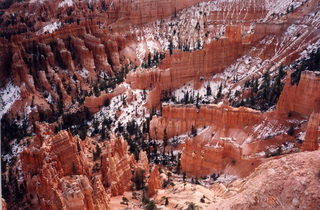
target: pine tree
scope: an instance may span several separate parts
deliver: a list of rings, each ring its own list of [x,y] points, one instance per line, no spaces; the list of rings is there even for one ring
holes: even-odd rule
[[[198,91],[196,98],[196,107],[199,108],[199,104],[200,96],[199,98],[199,93]]]
[[[151,53],[149,51],[148,55],[148,59],[147,66],[149,69],[151,66]]]
[[[137,191],[138,190],[139,190],[145,187],[144,178],[145,180],[145,171],[141,169],[141,170],[136,171],[133,182],[135,183]]]
[[[171,40],[169,40],[169,44],[168,49],[169,47],[170,57],[173,53],[173,45]]]
[[[197,130],[192,124],[191,131],[191,135],[195,137],[196,135],[197,137]]]
[[[187,104],[189,100],[189,91],[187,91],[184,96],[184,103]]]
[[[210,83],[208,83],[206,88],[207,94],[207,96],[210,96],[211,94],[211,90]]]
[[[77,169],[73,161],[72,164],[72,173],[75,174],[77,173]]]
[[[176,172],[178,174],[180,174],[181,166],[181,153],[178,153],[177,161]]]
[[[186,171],[184,171],[182,172],[183,178],[183,182],[187,181],[186,180]]]
[[[168,139],[166,129],[165,127],[164,129],[163,133],[164,131],[163,144],[163,156],[165,154],[165,150],[168,145]]]
[[[220,98],[221,97],[222,89],[222,84],[221,82],[218,88],[217,96],[215,97]]]
[[[291,125],[287,132],[288,135],[292,136],[294,133],[294,127]]]
[[[102,151],[101,150],[100,146],[97,144],[96,146],[96,150],[93,154],[93,161],[96,161],[100,156]]]

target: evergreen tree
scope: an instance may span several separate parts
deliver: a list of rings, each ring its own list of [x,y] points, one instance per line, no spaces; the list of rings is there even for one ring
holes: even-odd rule
[[[268,69],[263,75],[263,83],[265,87],[270,87],[270,74]]]
[[[93,161],[96,161],[99,157],[100,159],[100,156],[102,152],[102,151],[99,145],[97,143],[96,145],[96,150],[93,154]]]
[[[191,130],[191,134],[193,137],[197,136],[197,130],[192,124]]]
[[[168,139],[166,129],[165,127],[164,129],[163,133],[164,131],[163,144],[163,156],[165,154],[165,150],[168,145]]]
[[[221,82],[218,88],[217,96],[215,97],[220,98],[221,97],[222,89],[222,84]]]
[[[200,100],[199,96],[199,92],[198,91],[196,98],[196,107],[199,108],[199,100]]]
[[[155,201],[151,200],[153,201],[150,201],[146,204],[145,209],[148,210],[157,210],[158,209],[155,203]]]
[[[170,57],[173,53],[173,44],[171,40],[169,40],[169,44],[168,49],[169,47]]]
[[[211,90],[210,83],[208,83],[206,88],[207,96],[210,96],[211,94]]]
[[[184,96],[184,101],[183,99],[184,104],[187,104],[189,100],[189,91],[187,91]]]
[[[294,127],[291,125],[287,132],[288,135],[292,136],[294,133]]]
[[[192,202],[190,202],[186,210],[196,210],[198,206],[194,203]]]
[[[186,180],[186,171],[184,171],[182,172],[183,176],[183,182],[187,181]]]
[[[176,173],[179,174],[180,174],[181,166],[181,153],[178,153],[177,160]]]
[[[73,161],[72,164],[72,173],[75,174],[77,173],[77,169]]]
[[[141,169],[141,170],[136,171],[135,174],[133,182],[135,183],[137,191],[138,190],[139,190],[145,187],[145,171]]]

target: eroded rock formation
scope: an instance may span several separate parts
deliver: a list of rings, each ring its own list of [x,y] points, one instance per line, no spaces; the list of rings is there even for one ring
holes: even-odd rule
[[[218,174],[221,173],[226,165],[223,163],[228,162],[237,161],[241,159],[242,151],[240,147],[235,145],[232,139],[224,140],[224,139],[217,142],[216,146],[206,146],[202,149],[198,144],[195,150],[193,146],[192,141],[193,140],[187,139],[185,143],[184,149],[182,150],[181,163],[182,170],[183,170],[198,177],[205,175],[216,173]]]
[[[202,126],[206,126],[214,125],[219,128],[221,128],[221,137],[228,137],[228,130],[232,130],[238,128],[242,129],[246,126],[253,126],[257,123],[261,121],[265,116],[258,111],[243,107],[237,108],[226,106],[215,105],[211,104],[212,105],[201,106],[198,108],[193,105],[162,105],[162,117],[154,116],[150,124],[150,134],[151,138],[159,139],[163,139],[163,132],[165,128],[169,138],[175,135],[179,135],[186,132],[191,131],[192,125],[196,128]]]
[[[287,114],[292,111],[300,113],[309,116],[314,112],[320,112],[320,79],[319,81],[320,76],[319,72],[303,71],[301,74],[299,83],[294,85],[291,84],[291,73],[289,73],[287,77],[287,81],[284,87],[278,102],[277,107],[278,111],[283,114]]]
[[[167,56],[160,63],[159,68],[150,70],[144,69],[139,69],[128,74],[126,80],[134,89],[143,89],[154,88],[153,95],[149,95],[147,106],[150,109],[159,105],[163,93],[169,92],[181,86],[187,82],[192,80],[196,77],[199,81],[200,76],[203,77],[210,76],[214,74],[220,73],[236,59],[241,55],[243,49],[241,38],[241,28],[236,26],[227,26],[225,37],[205,45],[203,49],[189,53],[178,50],[173,51],[173,55]]]
[[[64,175],[82,174],[86,174],[88,172],[88,168],[85,167],[81,161],[81,160],[85,159],[85,157],[81,157],[82,153],[81,154],[80,148],[77,148],[77,144],[80,144],[80,139],[74,138],[73,138],[71,134],[64,130],[65,131],[60,131],[52,140],[52,153],[57,156],[61,165]]]
[[[98,186],[92,185],[88,177],[90,177],[88,165],[88,161],[84,143],[77,137],[73,137],[70,132],[64,131],[60,131],[58,134],[54,135],[48,124],[37,124],[37,135],[35,141],[25,148],[21,154],[22,174],[23,174],[27,192],[26,197],[31,196],[33,197],[29,205],[36,207],[38,206],[44,209],[93,209],[96,205],[96,199],[93,195],[93,190],[103,190]],[[103,208],[109,208],[106,204]],[[96,192],[96,194],[103,193],[104,192]],[[107,197],[104,203],[107,204]]]
[[[20,137],[7,140],[7,135],[4,144],[24,147],[17,162],[9,160],[15,164],[14,170],[6,171],[5,177],[16,176],[13,182],[16,189],[8,188],[8,192],[14,191],[21,205],[27,208],[58,209],[108,209],[110,195],[122,195],[131,185],[132,174],[143,171],[148,178],[149,196],[154,195],[160,186],[159,173],[156,165],[150,172],[147,154],[141,151],[137,162],[128,151],[129,147],[123,137],[111,135],[111,139],[98,141],[94,138],[85,138],[88,130],[83,132],[85,141],[70,133],[82,128],[90,129],[96,125],[92,134],[106,130],[92,115],[109,105],[110,99],[129,91],[127,102],[122,95],[122,106],[108,108],[118,110],[108,119],[121,117],[127,122],[133,119],[139,121],[141,130],[148,128],[145,110],[141,113],[123,115],[124,109],[130,107],[135,101],[132,92],[138,89],[150,91],[145,106],[150,110],[160,107],[164,96],[171,96],[174,90],[192,81],[196,90],[206,83],[220,83],[223,87],[222,96],[214,95],[209,103],[222,101],[219,105],[162,105],[162,116],[154,116],[149,127],[150,138],[160,140],[165,138],[164,130],[168,138],[183,134],[189,136],[182,151],[181,161],[182,169],[192,176],[199,176],[223,172],[243,177],[248,175],[263,161],[258,158],[252,159],[256,153],[266,151],[272,144],[281,149],[282,144],[294,143],[297,136],[306,131],[305,141],[301,150],[318,150],[319,122],[319,107],[319,73],[303,71],[298,85],[292,86],[289,74],[276,111],[269,110],[265,113],[246,108],[233,108],[227,105],[229,97],[243,98],[236,96],[246,80],[263,75],[268,69],[272,75],[281,64],[288,65],[309,53],[308,47],[318,46],[320,21],[318,0],[279,1],[223,1],[205,2],[198,0],[177,1],[169,0],[126,1],[122,0],[82,1],[23,1],[3,10],[0,25],[0,64],[1,92],[6,94],[1,100],[1,118],[5,114],[6,124],[16,123],[16,128],[22,131],[23,137],[36,132],[36,137],[28,137],[19,143]],[[37,124],[36,121],[50,121],[54,124]],[[295,131],[290,136],[285,133],[292,127]],[[109,122],[108,129],[114,131],[115,125]],[[156,65],[150,65],[152,55],[156,61]],[[71,129],[54,133],[62,127]],[[18,94],[9,98],[12,89]],[[241,96],[249,96],[249,92],[244,90]],[[9,200],[9,206],[14,203],[13,199]],[[117,86],[125,80],[127,84]],[[304,124],[310,118],[306,129]],[[296,206],[296,199],[291,202]],[[160,59],[155,56],[161,53]]]
[[[128,153],[128,145],[126,141],[122,137],[118,138],[116,136],[112,136],[110,142],[106,142],[106,153],[102,157],[102,176],[105,184],[110,187],[112,195],[119,195],[123,194],[127,190],[128,190],[131,184],[132,173],[131,171],[132,167],[136,164],[136,162],[133,155]]]
[[[234,183],[234,188],[228,189],[231,191],[237,191],[234,197],[227,196],[223,199],[209,206],[208,209],[239,209],[243,208],[248,209],[263,208],[276,209],[280,208],[301,209],[311,209],[318,208],[320,201],[318,186],[319,180],[319,151],[312,152],[304,152],[283,157],[279,159],[271,160],[261,165],[249,176],[244,180],[239,183]]]
[[[151,197],[156,194],[156,190],[161,188],[160,176],[159,169],[157,165],[155,165],[151,170],[150,176],[148,180],[148,196]]]
[[[305,140],[301,149],[303,150],[301,151],[311,151],[318,150],[319,146],[318,140],[319,136],[320,115],[319,113],[312,113],[309,119],[306,132]]]
[[[222,138],[219,140],[211,142],[211,145],[208,144],[203,147],[201,147],[199,143],[195,149],[194,144],[191,139],[187,139],[184,147],[182,151],[181,160],[181,167],[183,171],[186,171],[189,176],[194,176],[199,178],[208,175],[226,173],[226,174],[230,173],[240,177],[244,177],[250,174],[262,161],[258,159],[252,160],[248,159],[244,159],[242,155],[242,148],[231,138]]]
[[[5,201],[2,197],[2,204],[1,202],[2,208],[2,210],[6,210],[7,208],[7,206]]]

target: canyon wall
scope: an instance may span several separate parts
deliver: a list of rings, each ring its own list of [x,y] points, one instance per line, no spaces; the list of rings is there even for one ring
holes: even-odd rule
[[[305,139],[302,146],[301,150],[304,151],[311,151],[318,150],[319,146],[319,144],[318,139],[320,135],[319,131],[320,119],[320,114],[318,113],[312,113],[309,118],[308,124],[307,127]]]
[[[125,92],[126,88],[123,86],[119,87],[116,87],[114,91],[115,92],[109,93],[102,92],[100,96],[98,97],[93,96],[89,97],[86,97],[84,102],[84,106],[87,107],[90,113],[93,114],[101,110],[106,100],[110,100],[114,97],[119,95]]]
[[[149,175],[149,164],[146,152],[141,151],[139,155],[139,161],[134,160],[134,155],[128,152],[129,148],[127,142],[123,138],[112,135],[109,141],[105,141],[103,146],[95,146],[92,139],[87,138],[83,141],[77,136],[72,136],[70,132],[64,130],[60,131],[56,134],[53,133],[54,126],[42,122],[37,125],[37,133],[34,139],[29,141],[29,145],[24,148],[19,157],[21,162],[21,168],[17,172],[21,179],[16,183],[19,190],[15,192],[18,193],[24,189],[22,196],[30,201],[23,205],[27,208],[56,209],[109,209],[109,202],[110,196],[122,195],[125,191],[130,189],[132,174],[136,171],[145,170],[146,181],[150,187],[150,194],[155,193],[155,190],[160,188],[160,176],[157,167],[153,167]],[[92,159],[98,153],[98,159]],[[105,148],[99,152],[97,148]],[[110,193],[105,193],[107,188]]]
[[[200,176],[209,175],[214,173],[218,174],[222,172],[228,164],[234,163],[240,160],[242,155],[242,149],[231,139],[225,138],[227,139],[220,139],[215,146],[210,146],[208,145],[202,148],[199,143],[195,149],[191,140],[189,139],[186,140],[185,145],[182,151],[181,160],[181,166],[182,170],[199,178]]]
[[[158,69],[139,69],[128,74],[126,80],[127,83],[131,84],[132,88],[137,89],[145,89],[156,86],[161,91],[166,91],[173,90],[183,85],[183,84],[196,78],[199,80],[200,76],[211,76],[222,71],[226,68],[236,59],[241,55],[242,51],[241,30],[241,26],[226,26],[226,37],[221,38],[217,41],[215,40],[210,43],[205,45],[203,49],[190,52],[185,52],[181,50],[174,50],[172,55],[168,55],[161,61]]]
[[[148,195],[152,195],[161,187],[160,176],[157,166],[149,164],[148,158],[146,152],[140,150],[138,162],[135,160],[134,155],[129,152],[129,147],[127,142],[122,136],[118,136],[111,134],[110,139],[107,139],[102,142],[94,138],[87,137],[84,141],[77,136],[73,136],[70,131],[62,130],[55,134],[55,126],[45,123],[37,123],[36,135],[22,142],[26,145],[19,154],[12,170],[7,169],[3,175],[5,192],[10,191],[16,198],[6,195],[9,202],[9,209],[18,205],[23,209],[30,209],[38,208],[51,210],[54,209],[85,209],[90,210],[95,209],[100,210],[105,209],[109,209],[110,197],[120,195],[129,190],[132,185],[133,174],[144,171],[144,179],[145,185],[149,187]],[[18,203],[13,205],[12,199],[16,199]],[[5,207],[4,199],[1,204]]]
[[[287,80],[282,92],[281,93],[279,100],[277,104],[277,110],[282,114],[287,114],[292,111],[300,113],[309,117],[313,112],[318,113],[320,112],[320,72],[313,72],[305,70],[301,72],[301,74],[299,83],[292,86],[291,83],[291,73],[288,73]]]
[[[85,1],[73,1],[70,3],[61,4],[62,0],[55,0],[48,2],[30,2],[22,2],[14,4],[7,10],[9,13],[13,13],[19,10],[24,11],[22,15],[18,16],[13,20],[6,14],[3,16],[5,20],[10,19],[7,23],[10,26],[0,30],[0,35],[10,37],[10,35],[25,33],[30,36],[31,32],[38,31],[48,22],[56,20],[57,21],[61,20],[67,23],[78,22],[82,20],[89,19],[94,17],[98,19],[103,23],[108,25],[119,20],[119,25],[123,25],[125,23],[140,24],[160,19],[163,19],[168,16],[173,15],[182,9],[204,1],[202,0],[190,0],[182,2],[174,0],[167,0],[155,1],[157,0],[139,1],[121,0],[113,1],[109,0],[95,1],[88,3]]]
[[[242,129],[247,126],[253,125],[262,121],[265,116],[258,111],[253,110],[245,107],[235,108],[227,106],[223,106],[212,104],[208,105],[202,105],[199,109],[192,105],[162,105],[162,116],[160,117],[154,116],[150,124],[150,128],[149,132],[151,138],[158,139],[163,139],[163,132],[166,128],[167,136],[170,138],[175,135],[179,135],[191,131],[192,126],[196,128],[203,126],[209,126],[214,125],[226,131],[227,129],[238,128]]]
[[[131,169],[134,166],[135,162],[133,155],[128,153],[128,145],[126,141],[122,137],[118,138],[112,135],[111,141],[106,143],[106,147],[107,151],[102,157],[102,175],[104,184],[110,187],[112,195],[119,195],[123,194],[127,190],[128,190],[131,184],[131,180],[132,176]]]
[[[148,180],[148,196],[151,197],[156,194],[156,190],[159,189],[161,189],[161,183],[159,170],[158,165],[154,165],[151,170],[150,176]]]
[[[24,205],[34,208],[39,207],[42,209],[108,209],[109,195],[107,195],[100,179],[96,178],[90,181],[90,175],[87,155],[88,149],[85,145],[88,144],[77,137],[73,137],[68,131],[61,131],[55,135],[47,124],[37,124],[37,136],[34,142],[24,149],[20,155],[23,177],[21,185],[25,187],[26,192],[23,196],[31,200]]]

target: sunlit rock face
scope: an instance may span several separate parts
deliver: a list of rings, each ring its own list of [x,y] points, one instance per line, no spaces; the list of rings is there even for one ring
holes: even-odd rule
[[[107,195],[100,179],[96,178],[90,181],[89,163],[87,145],[78,136],[74,137],[68,131],[60,131],[55,136],[48,124],[37,124],[37,136],[20,154],[22,169],[21,173],[24,175],[24,183],[27,193],[23,196],[28,197],[30,196],[34,198],[30,200],[29,205],[35,207],[40,207],[44,209],[59,209],[63,208],[70,209],[103,209],[108,208],[108,202],[109,195]]]
[[[120,195],[130,188],[132,175],[131,170],[131,166],[135,165],[135,161],[134,156],[128,153],[128,145],[126,141],[122,138],[119,139],[115,136],[111,138],[111,142],[107,146],[108,150],[102,157],[102,176],[105,183],[110,186],[112,195]]]
[[[319,148],[318,139],[319,135],[319,131],[320,117],[319,113],[315,114],[316,113],[312,113],[310,116],[308,123],[306,132],[305,141],[302,147],[302,151],[311,151],[318,150]]]
[[[177,160],[188,177],[199,178],[210,175],[225,174],[265,182],[255,170],[272,176],[280,187],[282,182],[288,187],[298,184],[277,178],[268,168],[280,169],[281,161],[288,163],[285,172],[298,177],[311,177],[310,173],[290,173],[299,169],[291,166],[286,159],[276,160],[267,165],[269,161],[291,153],[318,150],[320,101],[319,80],[320,17],[318,0],[280,0],[234,1],[220,0],[214,1],[192,0],[183,1],[169,0],[124,0],[76,1],[65,0],[41,1],[20,1],[2,1],[0,15],[0,116],[4,134],[1,140],[3,151],[4,186],[6,201],[2,200],[2,209],[109,209],[112,197],[121,196],[132,189],[135,175],[143,170],[149,197],[155,196],[161,187],[159,167],[150,163],[150,152],[158,149],[175,155],[181,153],[181,158]],[[316,208],[317,201],[312,204],[306,197],[299,205],[299,198],[289,197],[285,207],[294,207]],[[253,200],[219,205],[228,208],[254,208],[259,202],[258,197]],[[308,152],[290,156],[295,164],[300,164],[298,157],[307,159],[307,166],[313,167],[313,160]],[[265,101],[266,109],[253,104],[268,94],[279,95],[275,102]],[[249,187],[256,185],[249,182],[240,193],[261,194]],[[261,198],[265,203],[273,203],[278,192]],[[134,145],[129,141],[136,141],[141,151],[130,152]],[[130,136],[125,133],[133,125],[137,125]],[[174,138],[184,139],[177,145],[171,144]],[[167,151],[163,147],[163,140],[169,138]],[[268,193],[275,190],[270,185],[264,184]],[[161,146],[149,146],[153,139]],[[309,186],[310,194],[315,197],[314,188]],[[304,187],[299,186],[297,191],[305,191]],[[278,80],[280,69],[284,70]],[[304,180],[300,183],[314,184]],[[256,84],[256,92],[251,91]]]
[[[320,96],[319,91],[320,85],[319,87],[320,82],[319,80],[320,76],[319,72],[305,71],[301,73],[300,80],[298,84],[291,84],[291,77],[290,73],[287,78],[287,82],[281,94],[277,107],[277,109],[280,113],[287,114],[291,111],[300,113],[309,117],[313,112],[318,113],[320,112]]]

